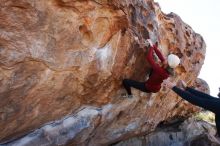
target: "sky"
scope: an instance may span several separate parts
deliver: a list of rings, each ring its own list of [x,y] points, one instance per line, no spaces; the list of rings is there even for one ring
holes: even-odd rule
[[[216,96],[217,96],[219,90],[220,84],[220,43],[220,0],[155,0],[155,2],[158,2],[163,12],[167,14],[171,12],[173,12],[177,14],[181,17],[183,21],[192,27],[195,32],[200,34],[204,38],[206,45],[206,54],[205,61],[200,73],[199,78],[201,78],[205,80],[209,85],[211,93],[211,95]]]

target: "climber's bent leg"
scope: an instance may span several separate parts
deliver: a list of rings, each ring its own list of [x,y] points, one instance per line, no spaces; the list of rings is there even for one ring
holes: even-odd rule
[[[128,94],[128,95],[132,95],[131,91],[131,87],[132,87],[144,92],[147,92],[145,85],[145,82],[140,82],[133,80],[128,79],[124,79],[123,81],[123,85],[126,90]]]

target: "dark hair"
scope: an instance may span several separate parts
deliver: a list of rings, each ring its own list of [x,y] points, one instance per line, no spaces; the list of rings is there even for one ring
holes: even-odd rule
[[[175,76],[175,74],[174,69],[168,66],[167,65],[166,70],[171,76]]]

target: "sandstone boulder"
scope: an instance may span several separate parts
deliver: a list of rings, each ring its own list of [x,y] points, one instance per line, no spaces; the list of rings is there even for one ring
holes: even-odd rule
[[[170,78],[174,83],[179,79],[185,80],[188,85],[194,85],[205,58],[205,43],[202,37],[193,31],[191,27],[183,22],[180,17],[173,13],[165,14],[161,11],[159,5],[152,0],[102,0],[30,0],[1,0],[0,7],[0,99],[0,141],[4,142],[19,138],[39,128],[44,136],[48,129],[53,129],[53,124],[58,122],[57,137],[62,133],[62,129],[66,129],[64,117],[76,118],[67,122],[70,126],[76,124],[78,128],[73,135],[69,136],[62,144],[72,141],[74,145],[85,144],[96,145],[107,144],[139,134],[153,131],[160,122],[177,115],[188,116],[199,109],[180,99],[171,91],[163,89],[158,93],[150,96],[134,89],[135,99],[124,99],[119,95],[124,92],[121,84],[122,78],[130,78],[141,81],[145,80],[150,67],[145,58],[145,54],[138,43],[134,39],[134,34],[141,38],[159,42],[159,47],[165,56],[172,52],[181,58],[181,64],[176,70],[176,76]],[[49,144],[58,146],[59,142],[53,141],[54,134],[46,138]],[[202,87],[207,88],[203,83]],[[83,114],[79,111],[83,110]]]

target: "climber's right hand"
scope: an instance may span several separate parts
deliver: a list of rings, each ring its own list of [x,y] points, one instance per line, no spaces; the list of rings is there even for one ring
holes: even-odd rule
[[[147,39],[147,43],[148,42],[150,46],[153,46],[153,42],[149,39]]]

